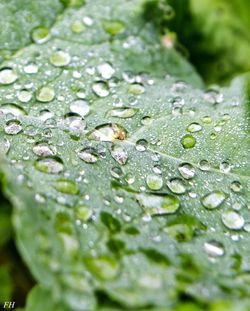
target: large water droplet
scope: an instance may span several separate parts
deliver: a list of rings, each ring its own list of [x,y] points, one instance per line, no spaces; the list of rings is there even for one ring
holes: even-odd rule
[[[229,163],[225,161],[221,163],[220,166],[220,170],[225,173],[229,173],[231,169],[231,167]]]
[[[186,190],[184,184],[182,180],[178,178],[174,178],[172,179],[168,181],[167,180],[167,185],[170,190],[174,193],[178,194],[182,194],[185,193]]]
[[[148,143],[147,140],[143,139],[138,140],[136,143],[136,147],[135,145],[136,150],[140,152],[145,152],[143,151],[147,150]]]
[[[63,171],[64,167],[63,163],[61,159],[57,157],[45,157],[47,158],[38,159],[35,163],[35,168],[40,171],[44,173],[55,174],[57,174]]]
[[[28,64],[24,66],[24,72],[28,74],[34,74],[38,72],[38,68],[37,64],[33,63],[28,63]]]
[[[46,86],[43,87],[39,90],[38,91],[36,95],[36,99],[41,102],[49,102],[53,100],[55,96],[55,92],[53,88]]]
[[[37,27],[32,30],[31,37],[34,42],[38,44],[42,44],[46,42],[50,39],[50,32],[48,28],[46,27],[41,26]]]
[[[198,132],[202,130],[202,126],[198,123],[194,122],[195,123],[191,123],[187,128],[187,131],[192,132],[190,133],[197,132]]]
[[[214,191],[206,195],[202,198],[201,197],[201,202],[205,208],[206,207],[208,209],[213,209],[217,208],[224,202],[227,197],[227,195],[222,191]]]
[[[110,65],[112,64],[107,63],[103,63],[103,64],[98,65],[97,69],[103,79],[110,79],[113,75],[115,72],[114,68]]]
[[[0,70],[0,86],[1,84],[4,85],[8,85],[13,83],[17,80],[17,76],[13,69],[11,68],[3,68],[1,69]]]
[[[195,137],[190,134],[185,135],[181,140],[181,143],[184,148],[187,149],[193,148],[196,144],[196,140]]]
[[[30,101],[32,97],[32,93],[24,89],[25,90],[21,90],[18,94],[17,96],[18,100],[24,103],[26,103]]]
[[[1,113],[6,114],[10,114],[14,116],[18,116],[27,114],[25,110],[21,107],[15,104],[9,103],[11,104],[4,104],[0,106],[0,115]]]
[[[78,193],[78,189],[77,185],[74,181],[66,179],[59,179],[61,180],[57,180],[54,184],[54,188],[59,192],[66,194],[76,194]]]
[[[135,108],[125,107],[121,108],[115,108],[111,110],[108,111],[107,116],[122,118],[130,118],[134,116],[138,111],[140,109]]]
[[[85,121],[80,115],[73,113],[69,113],[64,116],[65,120],[65,124],[71,129],[77,131],[82,131],[84,130],[86,126],[86,122]]]
[[[238,213],[234,211],[227,211],[223,213],[221,217],[223,224],[229,229],[235,230],[239,230],[243,228],[244,224],[244,218]]]
[[[92,89],[97,96],[100,97],[106,97],[108,96],[110,92],[109,91],[109,87],[107,83],[103,81],[98,81],[96,82],[92,85]]]
[[[111,155],[118,163],[122,165],[126,164],[128,157],[128,155],[125,149],[119,145],[113,145],[111,149]]]
[[[194,177],[195,175],[195,170],[193,166],[191,164],[187,163],[183,163],[179,165],[178,169],[183,178],[188,179],[190,179]]]
[[[57,67],[61,67],[65,66],[69,64],[71,60],[71,57],[69,53],[60,50],[51,55],[49,59],[51,64]]]
[[[37,155],[43,157],[47,157],[56,155],[56,147],[53,146],[48,144],[45,142],[39,142],[41,143],[37,143],[33,148],[33,152]]]
[[[144,86],[138,83],[134,83],[134,84],[129,85],[128,90],[128,92],[134,95],[139,95],[144,93],[145,91],[145,90]]]
[[[219,257],[224,255],[224,248],[222,244],[222,243],[212,240],[213,241],[205,242],[204,244],[204,248],[207,254],[212,257]]]
[[[101,256],[97,257],[88,257],[84,259],[85,264],[88,270],[98,278],[104,281],[106,281],[114,279],[117,275],[119,271],[119,266],[118,262],[114,259],[110,257],[104,256]]]
[[[109,124],[105,124],[98,126],[92,131],[87,134],[87,138],[92,140],[103,141],[107,141],[111,142],[117,139],[118,140],[124,140],[126,137],[126,130],[122,127],[119,125],[115,123],[107,123]]]
[[[85,162],[88,163],[94,163],[98,161],[99,155],[95,148],[90,147],[86,147],[79,152],[78,153],[79,158]]]
[[[161,176],[157,175],[149,175],[146,177],[146,181],[148,188],[149,186],[149,189],[153,190],[157,190],[161,189],[163,185],[163,181]]]
[[[180,205],[180,203],[178,198],[172,195],[167,194],[165,195],[159,195],[145,194],[141,193],[143,194],[139,194],[136,196],[138,201],[147,214],[152,215],[150,216],[159,215],[170,214],[175,213],[178,209]]]
[[[23,128],[22,127],[21,122],[17,120],[10,120],[6,123],[5,130],[4,128],[5,133],[11,135],[15,135],[21,132]]]
[[[74,102],[70,104],[70,111],[74,113],[76,113],[82,116],[86,116],[90,111],[90,108],[88,102],[84,100],[78,100],[74,101]]]
[[[103,19],[102,21],[102,25],[105,31],[106,32],[111,35],[113,35],[113,36],[121,33],[125,30],[125,26],[123,22],[118,20],[111,20]]]

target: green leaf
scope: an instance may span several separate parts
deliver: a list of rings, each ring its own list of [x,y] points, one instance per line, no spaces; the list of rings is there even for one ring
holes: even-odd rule
[[[189,297],[198,308],[223,299],[232,301],[248,297],[250,292],[248,268],[249,264],[249,190],[248,122],[245,109],[246,102],[243,79],[234,80],[231,88],[205,91],[199,89],[203,84],[190,65],[172,48],[163,48],[153,26],[143,18],[144,1],[123,1],[89,1],[81,8],[69,8],[51,30],[51,39],[40,45],[31,45],[3,64],[4,70],[0,71],[0,96],[1,100],[0,131],[1,149],[6,155],[1,165],[5,178],[5,191],[15,207],[13,218],[19,250],[42,289],[34,289],[27,307],[39,310],[42,300],[46,302],[48,310],[62,305],[67,310],[94,310],[102,306],[102,295],[122,309],[170,308],[181,304],[182,297]]]

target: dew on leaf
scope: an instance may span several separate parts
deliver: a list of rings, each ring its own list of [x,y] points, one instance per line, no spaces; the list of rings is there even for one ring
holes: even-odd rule
[[[223,94],[216,90],[212,89],[211,90],[207,90],[204,94],[204,99],[208,102],[212,104],[220,103],[222,102],[224,98],[223,99]]]
[[[39,159],[35,161],[35,168],[40,171],[44,173],[53,174],[57,174],[63,171],[64,170],[64,166],[62,161],[60,158],[56,157],[48,157],[40,159]]]
[[[245,231],[249,233],[250,233],[250,222],[246,222],[248,223],[245,223],[244,228]]]
[[[171,191],[172,192],[176,194],[182,194],[186,192],[186,189],[183,182],[180,178],[174,178],[172,179],[171,179],[167,181],[167,185],[168,187]]]
[[[41,157],[47,157],[56,155],[56,147],[52,146],[45,142],[39,142],[41,143],[37,143],[33,148],[33,152],[37,155]]]
[[[118,20],[111,20],[103,19],[102,22],[103,29],[109,34],[114,36],[115,35],[119,34],[125,31],[125,27],[124,23]]]
[[[69,53],[60,50],[54,53],[49,57],[50,63],[56,67],[61,67],[66,66],[70,63],[71,59],[71,57]]]
[[[179,208],[180,204],[180,202],[178,198],[174,196],[169,194],[161,195],[145,194],[141,193],[136,196],[137,199],[139,203],[142,207],[146,214],[152,216],[168,214],[172,214],[176,212]]]
[[[195,175],[195,170],[193,166],[189,163],[183,163],[178,166],[178,169],[183,178],[188,179],[192,179]]]
[[[9,135],[15,135],[19,133],[23,130],[21,122],[18,120],[9,120],[6,124],[6,125],[4,129],[5,133]]]
[[[102,141],[107,141],[112,142],[116,140],[124,140],[126,137],[126,131],[123,127],[116,123],[108,123],[106,124],[100,125],[95,128],[95,129],[91,131],[87,134],[87,138],[91,140]]]
[[[152,122],[152,118],[149,116],[144,116],[141,120],[141,124],[144,125],[150,125]]]
[[[77,205],[75,209],[75,211],[76,217],[82,221],[86,221],[90,219],[92,215],[92,212],[90,208],[85,205]]]
[[[69,126],[70,129],[77,131],[83,131],[85,129],[86,125],[86,123],[84,119],[79,115],[75,113],[69,113],[64,116],[65,124],[65,125]]]
[[[209,116],[205,116],[202,118],[202,122],[205,124],[209,124],[212,123],[212,118]]]
[[[28,64],[24,66],[24,72],[28,74],[34,74],[38,72],[38,66],[34,63],[28,63]]]
[[[9,140],[5,138],[2,140],[1,138],[0,143],[0,153],[7,154],[9,150],[11,145]]]
[[[87,147],[78,152],[78,154],[79,158],[85,162],[88,163],[94,163],[98,161],[99,155],[96,149],[91,147]]]
[[[21,107],[15,104],[11,103],[8,104],[4,104],[0,106],[0,115],[1,113],[6,115],[9,114],[14,116],[18,116],[25,115],[27,114],[25,110]]]
[[[117,179],[119,179],[123,176],[123,172],[121,168],[119,167],[114,167],[110,170],[111,176],[112,176]]]
[[[238,181],[233,181],[230,186],[230,188],[233,192],[238,193],[236,192],[241,192],[242,188],[242,186],[240,182]]]
[[[212,168],[211,167],[210,163],[206,160],[201,160],[199,164],[199,166],[200,170],[204,171],[208,171]]]
[[[36,95],[36,99],[41,102],[49,102],[53,100],[55,96],[55,92],[53,88],[47,86],[43,86],[45,87],[40,88],[37,93]]]
[[[93,86],[92,84],[92,89],[95,94],[99,97],[106,97],[110,94],[109,87],[107,83],[103,81],[96,81],[98,82],[94,82]]]
[[[182,146],[186,149],[188,149],[192,148],[196,145],[196,141],[195,137],[190,134],[185,135],[183,138],[182,136],[181,142]]]
[[[188,125],[190,126],[187,127],[187,131],[192,132],[190,133],[198,132],[202,130],[202,126],[198,123],[195,122]]]
[[[132,83],[134,84],[130,84],[128,88],[128,92],[134,95],[139,95],[144,93],[145,91],[145,89],[143,85],[138,83]]]
[[[204,244],[204,248],[209,257],[218,257],[223,256],[225,251],[224,252],[224,248],[222,244],[222,243],[212,240],[213,241],[205,242]]]
[[[74,181],[66,179],[60,179],[54,182],[54,188],[59,192],[66,194],[77,194],[78,192],[78,187],[76,183]]]
[[[136,143],[136,147],[135,145],[136,150],[140,152],[145,152],[143,151],[147,150],[148,144],[147,140],[143,139],[138,140]]]
[[[223,191],[214,191],[210,193],[201,198],[201,202],[205,208],[210,209],[215,209],[221,206],[222,203],[226,200],[227,196]]]
[[[90,26],[89,27],[93,25],[94,22],[92,17],[88,16],[84,16],[82,20],[83,20],[83,22],[86,26]]]
[[[243,217],[237,212],[233,211],[227,211],[223,213],[221,217],[223,224],[229,229],[235,230],[239,230],[243,228],[245,222]]]
[[[25,90],[21,90],[18,94],[17,96],[18,100],[24,103],[26,103],[30,101],[32,97],[32,93],[24,89]]]
[[[88,102],[80,99],[75,101],[70,104],[70,111],[79,115],[83,117],[90,113],[90,108]]]
[[[12,68],[6,68],[8,67],[0,69],[0,86],[1,84],[4,85],[8,85],[14,83],[17,79],[18,78],[17,75]]]
[[[116,161],[121,165],[125,165],[128,159],[128,155],[126,151],[122,146],[118,145],[113,145],[111,149],[111,155],[115,161]]]
[[[161,176],[157,175],[148,175],[146,178],[146,182],[149,189],[153,190],[157,190],[161,189],[163,185],[163,181]]]
[[[112,78],[111,77],[114,75],[115,71],[113,67],[112,67],[110,63],[103,63],[99,65],[98,64],[97,69],[102,78],[107,80]]]
[[[122,108],[115,108],[111,110],[108,111],[107,116],[122,118],[130,118],[134,116],[138,111],[138,109],[136,108],[124,107]]]
[[[160,175],[162,174],[162,170],[160,166],[161,165],[156,164],[158,165],[154,165],[153,170],[154,173]]]
[[[220,170],[224,173],[229,173],[231,169],[231,167],[229,163],[225,161],[221,163],[220,166]]]
[[[34,42],[38,44],[42,44],[46,42],[50,39],[50,30],[46,27],[40,26],[35,28],[34,28],[31,33],[31,37]]]
[[[101,280],[106,281],[114,279],[117,275],[119,271],[119,265],[117,261],[111,257],[104,256],[101,256],[97,257],[87,257],[83,260],[88,270],[94,275]]]
[[[74,21],[71,25],[71,31],[75,33],[79,33],[83,32],[85,28],[82,22],[78,20]]]

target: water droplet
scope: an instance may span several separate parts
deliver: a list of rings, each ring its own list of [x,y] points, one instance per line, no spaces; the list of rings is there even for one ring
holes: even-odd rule
[[[170,214],[175,213],[178,209],[180,205],[179,199],[176,197],[172,195],[167,194],[165,195],[161,195],[145,194],[141,193],[136,196],[138,201],[146,213],[147,214],[151,216],[158,215]]]
[[[113,167],[110,171],[111,174],[114,178],[119,179],[123,176],[123,172],[121,168],[119,167]]]
[[[6,134],[13,135],[15,135],[21,132],[23,128],[22,127],[21,122],[17,120],[9,120],[6,124],[5,130],[4,128]]]
[[[144,125],[150,125],[152,122],[152,120],[150,116],[144,116],[141,120],[141,124]]]
[[[236,192],[241,192],[242,188],[242,186],[240,182],[238,181],[233,181],[230,186],[230,187],[232,191],[238,193]]]
[[[28,74],[34,74],[38,72],[38,66],[34,63],[29,63],[25,66],[24,67],[24,72]]]
[[[250,233],[250,222],[246,223],[245,222],[244,229],[245,231],[249,233]]]
[[[77,114],[82,116],[83,117],[87,115],[90,111],[90,108],[88,102],[84,100],[79,100],[81,99],[77,100],[72,103],[71,103],[70,107],[70,111],[74,113],[78,113]]]
[[[38,91],[36,95],[36,99],[41,102],[49,102],[53,100],[55,96],[55,92],[53,88],[46,86],[43,87],[39,90]]]
[[[209,116],[205,116],[202,118],[202,122],[205,124],[209,124],[212,123],[212,118]]]
[[[205,242],[204,244],[204,248],[207,254],[212,257],[219,257],[224,255],[224,248],[222,243],[212,240],[213,241]]]
[[[37,155],[43,157],[47,157],[56,155],[56,148],[54,146],[50,145],[45,142],[39,142],[41,143],[37,143],[33,148],[33,152]]]
[[[111,110],[108,111],[107,116],[122,118],[130,118],[134,116],[138,111],[138,109],[136,108],[124,107],[122,108],[115,108]]]
[[[108,96],[110,92],[109,91],[109,87],[107,83],[103,81],[98,81],[96,82],[92,85],[92,89],[95,94],[100,97],[106,97]]]
[[[50,39],[50,32],[48,28],[46,27],[41,26],[37,27],[32,30],[31,37],[34,42],[38,44],[42,44],[46,42]]]
[[[99,155],[95,148],[90,147],[86,147],[79,152],[78,153],[79,158],[87,163],[94,163],[98,161]]]
[[[17,80],[17,76],[13,69],[11,68],[3,68],[1,69],[0,70],[0,86],[1,84],[4,85],[8,85],[13,83]]]
[[[121,33],[124,32],[125,28],[125,27],[124,23],[118,20],[111,20],[103,19],[102,22],[103,27],[105,31],[106,32],[111,35],[113,35],[113,36]]]
[[[140,152],[143,152],[147,149],[148,143],[145,139],[141,139],[137,141],[136,144],[136,150]]]
[[[78,20],[74,21],[71,25],[71,31],[75,33],[79,33],[83,32],[85,28],[82,22]]]
[[[193,148],[196,144],[196,140],[195,137],[190,134],[185,135],[181,140],[181,143],[184,148],[187,149]]]
[[[57,67],[61,67],[66,66],[70,63],[71,59],[71,57],[69,53],[60,50],[51,55],[49,58],[51,64]]]
[[[69,113],[64,116],[65,120],[65,124],[70,127],[70,129],[77,131],[82,131],[84,130],[86,126],[86,122],[85,121],[80,115],[73,113]]]
[[[87,206],[83,205],[78,205],[75,209],[76,217],[82,221],[86,221],[90,219],[92,215],[92,211]]]
[[[178,169],[183,178],[188,179],[190,179],[194,177],[195,175],[195,170],[193,166],[191,164],[187,163],[183,163],[179,165]]]
[[[223,224],[229,229],[235,230],[239,230],[243,228],[244,224],[244,218],[238,213],[234,211],[227,211],[223,213],[221,217]]]
[[[146,182],[149,189],[153,190],[157,190],[161,189],[163,185],[163,181],[161,177],[158,175],[148,175],[146,179]]]
[[[22,103],[26,103],[30,101],[32,97],[32,93],[24,89],[25,90],[21,90],[18,94],[17,96],[19,101],[24,102]]]
[[[187,127],[187,131],[192,132],[190,133],[198,132],[202,130],[202,126],[198,123],[195,122],[188,125],[190,126]]]
[[[144,86],[138,83],[134,83],[130,85],[129,84],[128,91],[128,92],[134,95],[139,95],[144,93],[145,91],[145,90]]]
[[[61,180],[57,180],[54,184],[54,188],[59,192],[66,194],[76,194],[78,193],[78,189],[77,185],[74,181],[66,179],[59,179]]]
[[[97,69],[103,79],[107,79],[107,80],[111,78],[115,72],[114,68],[112,67],[110,63],[104,63],[99,65],[98,65]]]
[[[227,196],[224,192],[220,191],[214,191],[206,195],[202,198],[201,197],[201,202],[205,208],[206,207],[208,209],[214,209],[220,207],[223,202],[224,202],[227,197]]]
[[[111,151],[111,155],[119,164],[124,165],[126,164],[128,158],[128,154],[127,154],[126,150],[125,150],[119,145],[113,145]]]
[[[63,171],[64,168],[63,163],[61,159],[57,157],[45,157],[47,158],[39,159],[35,162],[35,168],[40,171],[44,173],[55,174],[57,174]]]
[[[89,27],[93,25],[94,21],[93,20],[90,16],[84,16],[83,18],[83,22],[86,26],[90,26]]]
[[[225,173],[229,173],[231,169],[231,167],[229,163],[225,161],[221,163],[220,166],[220,170]]]
[[[220,103],[222,102],[224,98],[223,99],[223,94],[216,90],[212,89],[211,90],[207,90],[204,94],[204,99],[208,102],[212,104]]]
[[[104,124],[96,127],[93,131],[91,131],[87,134],[87,138],[92,140],[103,141],[108,141],[112,142],[117,139],[120,140],[124,140],[126,137],[126,130],[122,127],[119,125],[115,123],[107,123],[109,124]]]
[[[7,154],[9,150],[11,145],[10,146],[10,141],[8,139],[4,138],[3,141],[1,138],[0,143],[0,153]]]
[[[167,180],[167,185],[170,190],[174,193],[178,194],[182,194],[185,193],[186,190],[184,184],[182,180],[178,178],[174,178],[172,179],[168,181]]]
[[[201,160],[199,164],[200,170],[205,171],[209,171],[211,167],[210,163],[206,160]]]
[[[110,257],[104,256],[101,256],[97,257],[88,257],[84,259],[85,264],[88,270],[98,278],[104,281],[106,281],[114,279],[117,275],[119,271],[119,266],[118,262],[114,259]]]
[[[27,114],[25,110],[21,107],[15,104],[9,103],[11,104],[4,104],[0,106],[0,115],[1,113],[6,114],[10,114],[14,116],[18,116]]]

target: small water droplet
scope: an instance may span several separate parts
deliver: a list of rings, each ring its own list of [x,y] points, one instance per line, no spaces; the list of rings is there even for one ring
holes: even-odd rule
[[[196,145],[196,141],[195,137],[190,134],[185,135],[183,138],[182,136],[181,142],[182,146],[186,149],[188,149],[192,148]]]
[[[66,194],[76,194],[78,193],[78,189],[77,185],[74,181],[66,179],[59,179],[61,180],[57,180],[54,184],[54,188],[59,192]]]
[[[90,108],[88,102],[84,100],[81,100],[79,99],[70,104],[70,111],[77,114],[82,116],[83,117],[90,113]]]
[[[239,230],[243,228],[244,224],[244,218],[238,213],[234,211],[227,211],[223,213],[221,217],[223,224],[229,229],[235,230]]]
[[[232,191],[238,193],[236,192],[241,192],[242,188],[242,186],[240,182],[238,181],[233,181],[230,186],[230,188]]]
[[[138,109],[134,108],[126,107],[122,107],[124,108],[115,108],[111,110],[108,111],[107,116],[122,118],[130,118],[134,116],[138,111]]]
[[[24,72],[28,74],[34,74],[38,72],[38,66],[34,63],[28,63],[28,64],[24,66]]]
[[[2,140],[1,138],[0,143],[0,152],[4,154],[7,154],[9,150],[11,145],[9,140],[5,138]]]
[[[202,126],[198,123],[195,122],[188,125],[190,126],[187,127],[187,131],[192,132],[190,133],[198,132],[202,130]]]
[[[224,99],[223,94],[216,90],[212,89],[208,90],[204,93],[204,99],[208,102],[212,104],[221,103],[223,100]]]
[[[24,103],[26,103],[30,101],[32,97],[32,93],[24,89],[25,90],[21,90],[18,94],[17,96],[18,100]]]
[[[86,126],[86,122],[85,121],[80,115],[73,113],[69,113],[64,116],[65,120],[65,124],[67,127],[68,125],[70,129],[77,131],[82,131],[84,130]]]
[[[78,20],[74,21],[71,25],[71,31],[75,33],[79,33],[83,32],[85,28],[82,22]]]
[[[44,173],[55,174],[57,174],[63,171],[64,167],[63,163],[61,159],[57,157],[45,157],[47,158],[38,159],[35,163],[35,168],[40,171]]]
[[[21,122],[17,120],[9,120],[6,124],[5,129],[4,129],[6,134],[13,135],[15,135],[21,132],[23,128],[22,127]]]
[[[56,52],[52,54],[49,58],[51,64],[57,67],[61,67],[66,66],[70,63],[71,59],[71,58],[70,54],[64,51],[59,50],[59,51]]]
[[[128,92],[134,95],[139,95],[144,93],[145,91],[145,90],[144,86],[138,83],[134,83],[130,85],[129,84],[128,91]]]
[[[231,169],[231,167],[229,163],[225,161],[221,163],[220,166],[220,170],[225,173],[229,173]]]
[[[141,124],[144,125],[150,125],[152,122],[152,120],[150,116],[144,116],[141,120]]]
[[[113,36],[121,33],[124,32],[125,28],[125,26],[123,22],[118,20],[111,20],[103,19],[102,21],[102,25],[105,31],[106,32],[111,35]]]
[[[76,217],[82,221],[86,221],[90,219],[92,215],[92,213],[91,209],[84,205],[78,205],[75,209],[75,211]]]
[[[99,65],[98,65],[97,69],[100,74],[102,78],[107,80],[111,78],[115,72],[114,68],[112,67],[110,63],[104,63]]]
[[[201,197],[201,202],[205,208],[206,207],[208,209],[214,209],[220,207],[223,202],[224,202],[227,197],[227,195],[222,191],[214,191],[206,195],[202,198]]]
[[[107,83],[103,81],[99,81],[95,82],[92,86],[92,89],[95,94],[99,97],[106,97],[110,94],[109,87]]]
[[[190,179],[194,177],[195,175],[195,170],[193,166],[191,164],[187,163],[183,163],[179,165],[178,169],[183,178],[188,179]]]
[[[1,84],[4,85],[8,85],[14,83],[17,79],[18,78],[16,74],[12,68],[3,68],[1,69],[0,70],[0,86]]]
[[[159,190],[161,189],[163,185],[163,181],[161,176],[157,175],[148,175],[146,178],[146,182],[149,189],[154,190]]]
[[[94,21],[93,20],[90,16],[84,16],[83,19],[83,23],[87,26],[89,27],[93,25]]]
[[[91,140],[104,141],[108,141],[112,142],[116,140],[124,140],[126,137],[126,130],[122,127],[119,125],[115,123],[107,123],[109,124],[104,124],[96,127],[95,129],[91,131],[87,134],[87,138]]]
[[[79,158],[85,162],[88,163],[94,163],[98,161],[99,155],[96,149],[91,147],[87,147],[78,152],[78,154]]]
[[[56,155],[56,148],[54,146],[50,145],[45,142],[39,142],[41,143],[37,143],[33,148],[33,152],[37,155],[43,157],[53,156]]]
[[[40,88],[37,93],[36,95],[36,99],[41,102],[49,102],[53,100],[55,96],[55,92],[53,88],[47,86],[43,86],[45,87]]]
[[[34,42],[38,44],[42,44],[46,42],[50,39],[50,32],[48,28],[46,27],[41,26],[34,28],[31,33],[31,37]]]
[[[111,155],[119,164],[124,165],[126,164],[128,158],[128,154],[127,154],[126,150],[119,145],[113,145],[111,149]]]
[[[202,122],[205,124],[209,124],[212,123],[212,118],[209,116],[205,116],[202,118]]]
[[[204,171],[208,171],[212,168],[211,167],[210,163],[206,160],[201,160],[199,164],[200,170]]]
[[[148,143],[147,140],[143,139],[141,139],[136,142],[136,147],[135,147],[137,151],[141,152],[145,152],[143,151],[147,150]]]
[[[9,103],[11,104],[4,104],[0,106],[0,115],[1,113],[6,115],[9,114],[15,116],[19,116],[27,114],[25,110],[21,107],[15,104]]]
[[[172,179],[168,181],[167,180],[167,185],[170,190],[174,193],[178,194],[182,194],[185,193],[186,190],[184,184],[182,180],[178,178],[174,178]]]
[[[212,240],[213,241],[205,242],[204,244],[204,248],[207,254],[212,257],[219,257],[224,255],[224,248],[222,243]]]

